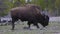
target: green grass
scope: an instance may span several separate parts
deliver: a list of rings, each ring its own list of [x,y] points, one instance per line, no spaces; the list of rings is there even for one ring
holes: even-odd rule
[[[23,27],[27,26],[26,23],[23,25],[21,24],[19,25],[19,24],[15,25],[15,30],[13,31],[11,30],[11,25],[7,25],[7,26],[0,26],[0,34],[56,34],[60,32],[60,26],[58,22],[50,22],[47,28],[47,30],[33,29],[33,30],[23,29]],[[53,27],[55,27],[55,29]],[[56,27],[57,26],[57,27]],[[56,29],[56,30],[55,30]]]

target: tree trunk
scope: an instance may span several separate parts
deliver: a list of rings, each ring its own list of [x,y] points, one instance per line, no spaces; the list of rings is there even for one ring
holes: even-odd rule
[[[1,16],[0,18],[0,24],[1,22]]]
[[[58,16],[60,16],[60,6],[58,9]]]

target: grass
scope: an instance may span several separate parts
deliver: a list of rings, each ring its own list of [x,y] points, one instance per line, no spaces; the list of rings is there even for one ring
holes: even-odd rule
[[[23,29],[23,27],[27,26],[26,23],[24,25],[20,24],[19,26],[19,24],[15,25],[15,30],[13,32],[11,29],[11,25],[4,26],[0,26],[0,34],[55,34],[60,33],[60,24],[57,22],[50,22],[47,28],[47,30],[34,29],[33,30]]]

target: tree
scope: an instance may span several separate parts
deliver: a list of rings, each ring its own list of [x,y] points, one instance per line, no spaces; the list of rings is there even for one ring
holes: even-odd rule
[[[56,6],[56,7],[58,11],[57,13],[59,17],[60,15],[60,0],[56,0],[56,4],[55,2]]]
[[[19,7],[21,3],[20,0],[16,0],[18,1],[14,2],[14,7]]]

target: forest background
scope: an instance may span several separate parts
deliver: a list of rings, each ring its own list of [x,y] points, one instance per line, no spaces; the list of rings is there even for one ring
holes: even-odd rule
[[[28,0],[26,3],[26,0],[0,0],[0,16],[4,16],[7,15],[11,8],[16,7],[19,5],[19,6],[23,6],[27,3],[34,4],[41,6],[41,9],[45,10],[44,11],[49,13],[49,15],[54,16],[60,16],[60,0]],[[16,4],[19,2],[21,4]]]

